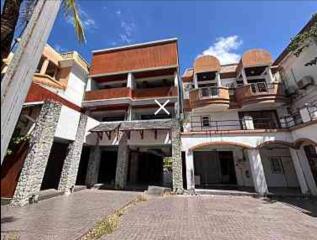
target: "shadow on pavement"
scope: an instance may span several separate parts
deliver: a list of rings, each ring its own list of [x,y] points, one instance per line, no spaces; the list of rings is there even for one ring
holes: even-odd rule
[[[308,215],[312,217],[317,217],[317,199],[315,198],[304,198],[286,197],[272,197],[264,200],[268,203],[280,202],[285,204],[289,206],[297,209],[303,213]]]

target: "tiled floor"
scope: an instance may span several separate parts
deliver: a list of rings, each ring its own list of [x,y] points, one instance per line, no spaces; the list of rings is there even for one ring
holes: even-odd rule
[[[133,207],[123,216],[118,230],[110,235],[102,237],[105,240],[114,239],[145,240],[147,239],[156,240],[189,239],[187,240],[206,239],[229,240],[233,239],[250,240],[312,240],[317,239],[317,218],[301,212],[295,205],[285,204],[281,202],[267,201],[250,197],[224,196],[194,196],[190,197],[179,197],[157,198],[141,203]],[[316,216],[317,208],[317,201],[311,202],[311,200],[293,200],[300,202],[304,208],[306,202],[307,207],[312,207],[315,212],[311,214]]]
[[[154,198],[130,207],[121,218],[119,228],[111,234],[103,237],[104,240],[114,239],[119,240],[159,240],[186,239],[190,240],[205,239],[229,240],[233,239],[254,240],[313,240],[317,239],[317,200],[292,199],[288,200],[284,198],[279,201],[269,201],[246,196],[242,197],[236,196],[172,196],[161,198]],[[37,204],[27,206],[20,208],[2,207],[1,224],[2,237],[10,232],[16,232],[20,239],[65,239],[69,240],[77,239],[81,236],[98,221],[136,197],[140,193],[132,192],[122,192],[98,190],[84,190],[67,197],[63,196],[43,201]]]
[[[41,201],[39,203],[22,207],[17,207],[1,206],[1,238],[3,239],[5,235],[18,236],[20,240],[28,239],[33,240],[42,239],[40,240],[49,239],[67,240],[76,239],[88,231],[96,222],[137,197],[141,193],[133,192],[94,190],[84,190],[68,196],[61,196]],[[11,232],[17,232],[15,235]]]

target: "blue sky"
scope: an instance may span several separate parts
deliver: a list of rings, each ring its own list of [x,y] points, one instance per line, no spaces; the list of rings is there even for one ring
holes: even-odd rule
[[[305,24],[317,9],[317,1],[221,1],[128,1],[78,0],[80,12],[86,31],[87,44],[83,45],[78,44],[70,19],[66,19],[62,11],[59,13],[48,42],[59,51],[77,50],[81,54],[90,62],[92,50],[174,37],[178,37],[179,54],[181,74],[186,67],[191,67],[194,60],[199,54],[213,54],[218,56],[223,64],[237,61],[244,51],[251,48],[263,48],[269,50],[275,59],[285,47],[289,41]]]

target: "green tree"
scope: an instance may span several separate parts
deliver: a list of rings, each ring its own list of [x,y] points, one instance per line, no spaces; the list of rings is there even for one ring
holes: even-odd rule
[[[2,60],[6,58],[10,52],[12,43],[17,25],[18,21],[22,22],[22,24],[27,24],[29,19],[32,14],[33,9],[36,4],[37,0],[5,0],[2,11],[1,16],[1,58]],[[79,12],[76,4],[76,0],[62,0],[65,16],[71,16],[73,20],[73,24],[78,39],[81,43],[85,41],[84,29],[80,19]]]
[[[312,42],[313,41],[317,41],[317,13],[314,13],[312,17],[312,18],[308,24],[307,28],[305,29],[297,35],[296,36],[296,37],[291,40],[291,42],[288,47],[288,50],[292,52],[296,57],[300,56],[300,55],[305,48],[309,47]],[[317,63],[317,57],[316,55],[313,59],[306,63],[305,62],[305,66],[309,66],[316,65]]]

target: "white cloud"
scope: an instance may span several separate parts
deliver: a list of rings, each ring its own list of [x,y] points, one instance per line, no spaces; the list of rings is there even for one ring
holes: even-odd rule
[[[83,25],[84,29],[91,30],[96,29],[98,28],[96,23],[94,19],[85,11],[78,5],[78,12]],[[72,16],[67,16],[66,21],[67,23],[72,24],[73,24],[73,21]]]
[[[117,10],[116,13],[116,14],[119,19],[122,32],[120,32],[119,37],[121,42],[124,43],[131,43],[133,40],[133,38],[132,38],[135,31],[136,26],[133,18],[126,19],[128,18],[122,14],[121,10]]]
[[[234,50],[236,50],[240,47],[243,42],[242,41],[237,35],[232,35],[234,36],[222,37],[217,38],[215,42],[207,49],[203,51],[201,55],[212,55],[217,57],[221,63],[221,64],[225,64],[236,63],[240,60],[240,55],[234,52]]]

